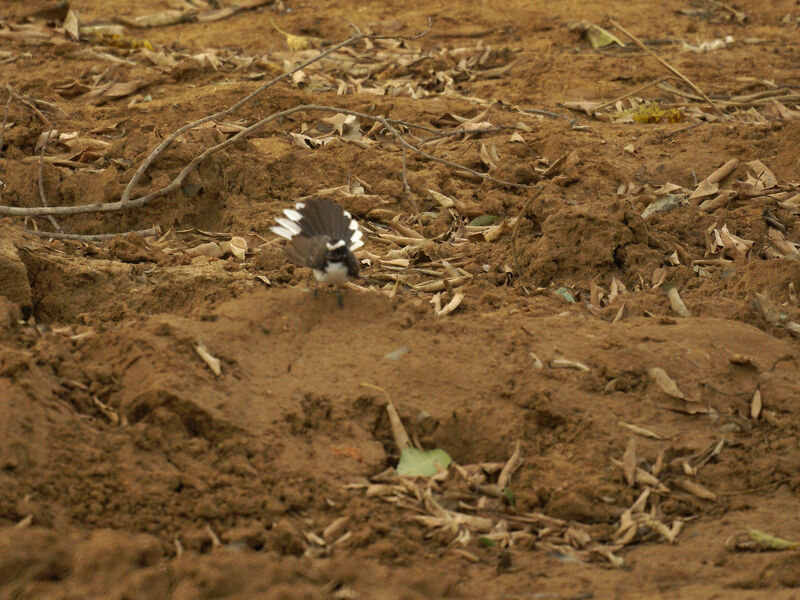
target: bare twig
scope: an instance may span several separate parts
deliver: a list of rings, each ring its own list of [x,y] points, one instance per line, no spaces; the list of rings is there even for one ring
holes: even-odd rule
[[[26,208],[6,206],[0,206],[0,215],[22,216],[56,214],[80,214],[94,212],[111,212],[129,208],[141,207],[158,197],[168,194],[178,189],[189,174],[195,169],[197,165],[211,155],[240,140],[249,136],[258,131],[270,122],[303,111],[309,112],[316,111],[350,115],[380,123],[404,147],[432,161],[469,173],[478,178],[492,182],[498,185],[520,189],[527,189],[534,186],[506,181],[439,157],[428,154],[406,140],[393,124],[406,124],[405,122],[336,107],[317,105],[300,105],[271,115],[255,123],[216,145],[208,148],[189,162],[171,182],[164,187],[132,200],[121,200],[113,203],[82,205],[66,207],[36,207]]]
[[[405,146],[403,146],[402,163],[402,180],[405,199],[416,213],[420,213],[417,205],[413,198],[411,190],[407,180],[407,171],[406,160],[407,150]]]
[[[567,120],[573,128],[578,121],[578,119],[574,118],[554,112],[541,109],[527,108],[518,108],[519,112],[527,114],[532,114],[545,116],[554,119],[560,119]]]
[[[159,236],[161,232],[159,226],[155,226],[150,228],[142,230],[121,232],[122,233],[99,234],[83,235],[30,230],[26,228],[26,232],[42,238],[77,241],[92,242],[110,240],[119,237],[128,237],[129,235],[136,234],[143,237],[155,237]]]
[[[544,190],[543,186],[526,199],[518,215],[513,228],[511,240],[513,257],[515,266],[516,277],[520,276],[521,272],[517,250],[516,241],[521,222],[533,201],[540,196]]]
[[[678,130],[666,133],[663,133],[658,136],[658,141],[663,141],[664,139],[678,135],[678,134],[686,132],[700,126],[709,123],[706,121],[700,121],[698,122]]]
[[[38,184],[42,206],[45,207],[49,207],[44,187],[43,178],[44,155],[48,144],[55,130],[55,124],[53,124],[50,129],[43,143],[39,158],[38,169]],[[51,223],[58,233],[63,233],[63,230],[53,215],[47,215]]]
[[[9,92],[9,96],[7,101],[5,107],[2,124],[0,127],[0,157],[3,154],[4,136],[8,113],[11,102],[14,96]]]
[[[363,34],[356,28],[357,33],[349,38],[334,45],[297,66],[264,84],[228,108],[189,123],[181,127],[159,144],[141,164],[127,185],[121,197],[121,202],[128,202],[135,186],[147,170],[164,151],[182,134],[206,122],[230,115],[277,83],[289,78],[295,73],[329,55],[339,49],[365,39],[417,39],[427,34],[431,27],[431,19],[428,18],[427,29],[413,36],[392,36],[372,34]]]
[[[644,43],[614,20],[609,18],[610,23],[624,34],[643,50],[652,56],[663,66],[674,75],[678,77],[704,98],[711,108],[720,115],[724,116],[725,114],[705,93],[690,80],[676,69],[670,65],[653,51],[646,47]]]
[[[50,122],[38,108],[29,100],[20,94],[8,83],[6,86],[10,94],[21,103],[29,108],[42,122],[46,127],[50,127]]]

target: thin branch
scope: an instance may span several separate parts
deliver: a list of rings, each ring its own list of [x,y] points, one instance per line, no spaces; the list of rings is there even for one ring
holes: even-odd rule
[[[47,146],[55,130],[55,124],[53,123],[43,143],[39,158],[38,169],[38,184],[42,206],[45,207],[49,207],[43,181],[43,175],[44,157]],[[58,233],[63,233],[63,230],[53,215],[47,215],[49,220]]]
[[[511,239],[512,250],[516,274],[516,277],[519,278],[521,274],[517,250],[516,241],[521,222],[533,201],[540,196],[544,189],[542,186],[533,194],[526,199],[518,215],[513,228]]]
[[[159,144],[141,164],[127,185],[121,197],[121,202],[128,202],[135,186],[147,170],[164,151],[182,134],[206,122],[230,115],[277,83],[289,78],[295,73],[329,55],[339,49],[365,39],[417,39],[427,34],[431,28],[431,20],[429,16],[427,27],[424,31],[409,37],[371,34],[362,34],[355,28],[358,33],[345,40],[334,45],[290,70],[272,79],[226,109],[194,121],[181,127]]]
[[[13,96],[9,91],[9,96],[7,101],[5,107],[2,124],[0,127],[0,157],[3,153],[4,137],[6,124],[10,105],[13,98]]]
[[[50,122],[38,108],[29,100],[20,94],[8,83],[6,86],[10,94],[21,103],[29,108],[42,122],[46,127],[50,127]]]
[[[401,173],[404,193],[404,197],[415,213],[419,213],[419,209],[414,199],[409,185],[407,179],[407,171],[406,162],[407,150],[405,146],[403,146],[402,163],[402,169]]]
[[[623,33],[629,38],[638,46],[643,50],[652,56],[663,66],[669,71],[689,85],[694,90],[703,97],[710,107],[720,115],[725,117],[725,113],[698,87],[694,83],[651,50],[645,46],[645,44],[613,19],[609,19],[609,22]]]
[[[519,189],[528,189],[534,186],[506,181],[439,157],[428,154],[406,140],[392,123],[409,124],[399,121],[336,107],[317,105],[300,105],[271,115],[238,132],[226,140],[208,148],[189,162],[169,184],[135,199],[103,204],[99,203],[64,207],[36,207],[26,208],[6,206],[0,206],[0,215],[14,215],[19,216],[57,214],[80,214],[94,212],[111,212],[124,209],[141,207],[158,197],[168,194],[178,189],[189,174],[195,169],[197,165],[211,155],[253,134],[270,122],[303,111],[317,111],[350,115],[377,122],[384,126],[402,146],[430,160],[471,174],[481,179],[503,186]]]
[[[572,118],[568,116],[553,112],[541,109],[525,108],[517,108],[518,111],[527,114],[533,114],[545,116],[554,119],[560,119],[567,120],[573,128],[578,121],[580,121],[576,118]]]
[[[157,226],[142,230],[129,231],[118,233],[85,235],[39,231],[26,229],[26,232],[42,238],[90,242],[110,240],[119,237],[128,237],[129,235],[136,234],[145,237],[158,237],[162,230]]]

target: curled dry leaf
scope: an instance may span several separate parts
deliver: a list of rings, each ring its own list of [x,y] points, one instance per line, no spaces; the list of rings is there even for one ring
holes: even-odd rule
[[[746,257],[754,242],[753,240],[747,240],[730,233],[726,224],[720,229],[714,229],[716,252],[723,249],[723,255],[733,259]]]
[[[192,12],[173,9],[170,9],[154,13],[139,16],[132,19],[123,17],[117,17],[118,21],[132,27],[141,28],[161,27],[179,23],[189,18]]]
[[[227,243],[230,251],[238,260],[244,261],[248,247],[247,240],[239,236],[235,236]]]
[[[675,485],[685,491],[699,498],[711,501],[715,501],[718,496],[716,494],[704,486],[696,482],[686,479],[676,479],[674,482]]]
[[[655,433],[648,429],[632,424],[620,421],[619,420],[618,426],[625,428],[640,436],[649,438],[653,439],[662,440],[667,439]]]
[[[578,361],[568,359],[558,358],[550,361],[550,368],[567,368],[574,369],[586,372],[590,372],[591,369],[586,365]]]
[[[347,115],[340,113],[320,120],[332,126],[335,132],[340,136],[346,139],[360,139],[362,136],[356,115]]]
[[[647,373],[650,379],[657,384],[660,389],[665,393],[675,398],[686,400],[685,395],[681,392],[673,379],[669,377],[665,370],[659,367],[655,367],[647,370]]]
[[[485,165],[491,169],[496,167],[500,160],[495,147],[493,144],[488,147],[484,144],[481,144],[479,155],[481,160]]]
[[[221,361],[212,355],[202,343],[195,346],[195,350],[211,370],[215,376],[220,376],[221,372]]]
[[[432,189],[427,189],[432,198],[438,202],[443,208],[452,208],[454,205],[454,200],[439,192]]]
[[[699,198],[703,198],[719,193],[719,187],[718,183],[713,182],[706,180],[704,180],[699,183],[697,187],[689,196],[688,200],[691,201],[695,200]]]
[[[764,190],[770,189],[777,186],[778,182],[776,177],[769,168],[764,165],[761,161],[755,160],[747,163],[747,166],[752,173],[748,173],[747,184],[751,185],[757,189]]]
[[[65,18],[62,26],[69,37],[75,41],[80,41],[80,28],[78,16],[75,11],[70,9]]]
[[[462,302],[464,298],[464,294],[460,292],[456,292],[451,300],[443,307],[435,312],[436,316],[444,316],[454,311]]]
[[[705,200],[699,204],[698,208],[706,212],[712,212],[725,207],[737,196],[737,192],[730,190],[723,190],[720,194],[713,198]]]
[[[685,318],[691,317],[691,314],[679,294],[676,286],[672,285],[667,287],[667,294],[671,307],[676,313]]]
[[[751,402],[750,413],[751,419],[758,420],[761,414],[762,408],[762,403],[760,390],[757,389],[754,393]]]
[[[630,437],[628,444],[622,458],[623,468],[623,472],[625,479],[629,486],[634,486],[635,482],[636,460],[636,437]]]
[[[215,258],[222,258],[226,252],[221,246],[221,245],[215,242],[207,242],[186,250],[187,253],[193,255],[200,255]]]

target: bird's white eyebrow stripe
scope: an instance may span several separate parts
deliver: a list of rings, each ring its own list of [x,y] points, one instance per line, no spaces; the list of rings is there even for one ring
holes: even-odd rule
[[[345,246],[345,241],[343,240],[339,240],[338,242],[332,243],[329,242],[326,244],[328,252]]]

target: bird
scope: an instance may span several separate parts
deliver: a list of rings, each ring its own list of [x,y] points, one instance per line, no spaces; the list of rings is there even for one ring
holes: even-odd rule
[[[360,265],[353,252],[364,245],[358,223],[350,213],[332,199],[321,197],[314,197],[295,204],[293,208],[283,209],[283,215],[276,218],[277,225],[269,227],[271,231],[289,242],[283,249],[294,264],[311,268],[316,282],[314,293],[316,298],[319,283],[331,283],[336,285],[338,303],[342,307],[343,301],[340,288],[351,278],[358,278]]]

